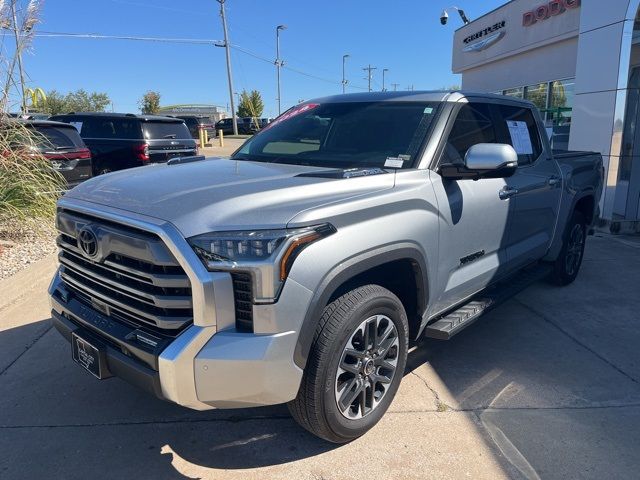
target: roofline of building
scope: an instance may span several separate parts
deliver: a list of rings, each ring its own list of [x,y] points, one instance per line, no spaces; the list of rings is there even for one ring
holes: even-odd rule
[[[471,25],[487,16],[492,14],[497,11],[518,0],[509,0],[503,4],[484,14],[477,18],[472,20],[467,24],[465,24],[457,28],[455,31],[456,32]]]

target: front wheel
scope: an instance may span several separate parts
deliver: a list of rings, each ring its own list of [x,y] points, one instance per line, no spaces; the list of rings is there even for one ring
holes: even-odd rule
[[[340,297],[325,307],[319,323],[298,395],[288,406],[293,417],[303,427],[323,439],[337,443],[343,443],[359,437],[375,425],[387,410],[397,391],[406,365],[408,342],[408,322],[402,303],[393,293],[378,285],[367,285],[353,290]]]
[[[577,276],[583,259],[587,233],[586,222],[584,217],[581,212],[575,211],[568,224],[563,237],[563,245],[560,254],[553,265],[553,271],[551,275],[552,282],[561,285],[567,285],[573,282]]]

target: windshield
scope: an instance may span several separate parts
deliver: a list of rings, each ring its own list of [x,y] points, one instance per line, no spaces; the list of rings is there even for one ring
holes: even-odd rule
[[[438,102],[385,102],[356,102],[319,104],[309,103],[292,108],[276,119],[241,147],[231,159],[343,168],[368,168],[372,167],[411,168],[436,114]]]
[[[145,139],[191,139],[191,136],[186,126],[183,122],[172,122],[160,121],[156,122],[150,121],[152,122],[143,122],[143,131]]]
[[[34,129],[38,134],[34,136],[38,147],[43,151],[68,149],[85,148],[83,143],[77,131],[74,127],[67,128],[61,127],[38,126]]]

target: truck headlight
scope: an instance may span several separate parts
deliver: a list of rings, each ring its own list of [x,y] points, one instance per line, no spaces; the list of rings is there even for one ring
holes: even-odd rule
[[[251,273],[253,280],[254,302],[270,302],[276,299],[295,259],[304,248],[314,242],[335,232],[335,227],[329,224],[322,224],[313,226],[294,229],[212,232],[189,238],[188,241],[209,271],[239,271]]]

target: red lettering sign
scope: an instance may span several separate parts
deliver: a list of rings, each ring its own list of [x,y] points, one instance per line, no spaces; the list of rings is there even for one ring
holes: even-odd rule
[[[577,8],[581,5],[581,0],[552,0],[545,4],[541,5],[527,12],[523,13],[522,25],[528,27],[538,22],[546,20],[551,17],[560,15],[567,10]]]
[[[278,117],[261,130],[264,131],[276,125],[288,120],[293,117],[306,112],[315,108],[320,105],[316,103],[309,103],[298,107],[293,108]]]

